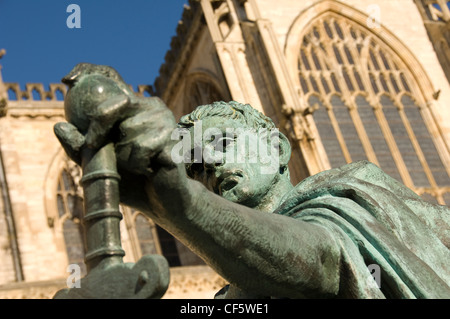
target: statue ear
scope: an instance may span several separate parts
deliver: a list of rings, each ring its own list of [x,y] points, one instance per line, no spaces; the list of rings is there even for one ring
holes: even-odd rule
[[[280,168],[283,167],[287,168],[291,155],[291,148],[290,143],[288,139],[283,133],[279,132],[279,150]]]

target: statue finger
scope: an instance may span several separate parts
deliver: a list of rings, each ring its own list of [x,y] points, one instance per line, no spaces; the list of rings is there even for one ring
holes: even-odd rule
[[[116,146],[116,153],[118,164],[129,168],[133,173],[138,174],[148,175],[153,173],[152,164],[157,157],[170,141],[169,128],[159,128],[158,130],[154,130],[154,128],[147,128],[146,132],[136,136],[131,140],[127,140],[127,142],[119,142]]]
[[[162,134],[161,128],[168,127],[172,129],[176,129],[176,124],[175,120],[171,111],[165,108],[157,108],[155,109],[145,109],[134,116],[128,118],[121,122],[119,126],[120,134],[120,140],[125,142],[138,136],[147,134],[151,135],[155,135]]]
[[[133,108],[128,97],[124,95],[119,95],[107,100],[98,106],[93,114],[91,114],[89,127],[86,136],[86,145],[91,148],[98,148],[104,144],[111,130],[117,123],[130,116]]]
[[[160,148],[157,144],[158,137],[153,135],[147,135],[148,138],[143,139],[141,136],[136,137],[132,143],[118,143],[116,146],[116,153],[117,159],[119,166],[124,166],[133,173],[140,175],[147,175],[152,172],[148,170],[152,161],[152,159],[157,153]]]
[[[69,123],[65,122],[59,122],[54,125],[54,132],[66,153],[70,158],[78,164],[80,164],[81,160],[80,151],[85,142],[85,138],[78,130],[75,126]]]

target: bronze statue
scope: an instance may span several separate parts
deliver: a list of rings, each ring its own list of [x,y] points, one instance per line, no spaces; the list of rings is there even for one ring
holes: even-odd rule
[[[290,183],[287,165],[291,152],[287,138],[282,133],[256,135],[258,143],[267,138],[276,140],[277,152],[267,152],[271,161],[264,160],[260,154],[238,146],[237,137],[242,130],[257,130],[263,128],[274,133],[275,126],[271,120],[248,105],[232,102],[217,102],[199,107],[176,124],[172,113],[158,97],[143,98],[135,96],[115,71],[108,67],[80,63],[63,81],[71,87],[65,103],[96,106],[72,110],[66,114],[69,123],[57,123],[55,133],[69,156],[79,164],[84,149],[98,149],[110,143],[114,146],[120,178],[120,201],[143,212],[193,250],[231,284],[217,294],[217,298],[266,297],[289,298],[450,298],[449,244],[450,214],[448,207],[429,204],[403,185],[387,175],[376,166],[366,161],[353,163],[309,177],[295,187]],[[193,140],[191,153],[182,156],[194,155],[194,159],[187,164],[174,159],[173,151],[178,141],[171,138],[177,127],[192,135],[201,122],[202,128],[215,128],[209,139]],[[216,149],[222,160],[200,161],[195,152]],[[371,273],[372,264],[380,268],[380,281],[376,283]],[[244,161],[223,161],[229,151]],[[277,169],[263,169],[277,163]],[[89,82],[93,76],[97,81]]]
[[[166,292],[169,282],[169,269],[167,261],[162,256],[154,255],[143,256],[136,264],[124,263],[122,258],[125,254],[121,246],[119,223],[122,216],[119,209],[119,186],[120,176],[117,171],[114,143],[111,139],[106,138],[96,147],[84,147],[84,139],[80,134],[80,139],[72,140],[72,146],[77,144],[77,155],[78,163],[82,166],[83,176],[80,182],[84,192],[84,214],[83,221],[87,251],[85,257],[88,274],[77,283],[78,288],[59,290],[53,298],[159,298]],[[109,68],[87,65],[83,65],[64,78],[63,82],[68,84],[70,89],[65,99],[65,111],[66,119],[75,126],[66,127],[86,134],[88,128],[96,123],[90,123],[92,114],[105,107],[109,108],[119,106],[123,99],[120,97],[123,87],[117,85],[120,76]],[[72,87],[76,81],[78,86]],[[82,69],[82,73],[77,72]]]

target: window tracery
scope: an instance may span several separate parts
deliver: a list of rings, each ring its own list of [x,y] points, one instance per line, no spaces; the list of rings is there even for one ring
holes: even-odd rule
[[[223,100],[222,94],[215,88],[215,86],[203,79],[201,80],[196,80],[190,84],[188,93],[189,99],[188,112],[190,112],[200,105],[210,104],[210,103]]]
[[[59,176],[57,186],[57,194],[56,198],[57,202],[58,218],[59,226],[61,228],[63,235],[69,264],[78,264],[85,275],[86,272],[86,266],[84,263],[85,249],[85,245],[82,227],[83,207],[83,198],[79,187],[75,180],[81,176],[75,165],[71,165],[64,168]]]
[[[431,133],[425,111],[417,97],[420,93],[418,86],[407,67],[389,46],[385,44],[366,28],[342,16],[330,12],[316,18],[304,34],[298,57],[298,66],[301,96],[311,106],[318,106],[312,115],[332,168],[354,161],[366,159],[376,164],[393,177],[407,185],[428,200],[449,205],[450,190],[449,165],[442,160]]]

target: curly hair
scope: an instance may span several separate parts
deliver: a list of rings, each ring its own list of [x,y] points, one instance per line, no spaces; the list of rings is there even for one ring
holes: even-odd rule
[[[263,128],[272,129],[276,128],[274,122],[269,118],[248,104],[243,104],[235,101],[225,102],[223,101],[213,102],[214,103],[199,106],[189,114],[183,116],[178,124],[179,128],[189,128],[194,126],[196,122],[208,117],[218,116],[219,117],[234,119],[251,128],[257,130]]]
[[[263,129],[270,131],[274,129],[278,131],[274,122],[269,118],[248,104],[244,104],[234,101],[227,102],[220,101],[198,106],[195,110],[181,118],[178,124],[178,128],[184,128],[188,129],[194,127],[195,123],[205,118],[214,116],[236,120],[243,124],[247,127],[256,131]],[[287,163],[280,166],[280,174],[284,174],[289,179],[290,175]],[[288,142],[285,150],[283,152],[287,151],[290,155],[290,146]]]

